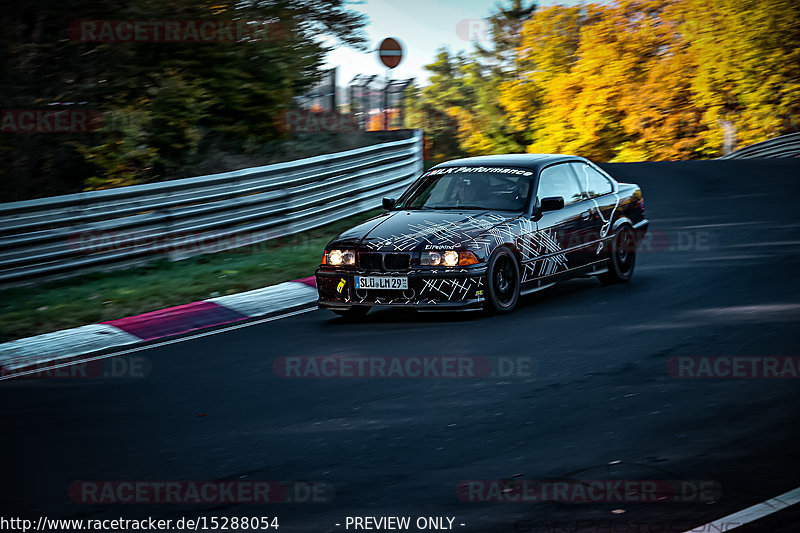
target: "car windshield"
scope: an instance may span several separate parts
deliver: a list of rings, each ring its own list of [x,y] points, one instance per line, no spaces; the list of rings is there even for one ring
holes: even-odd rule
[[[523,211],[527,207],[534,173],[532,170],[504,167],[446,167],[432,170],[422,176],[422,181],[403,195],[397,204],[397,209],[469,209]]]

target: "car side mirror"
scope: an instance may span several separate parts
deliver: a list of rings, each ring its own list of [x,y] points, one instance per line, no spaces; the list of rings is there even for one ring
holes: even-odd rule
[[[392,198],[383,198],[382,201],[382,208],[388,211],[393,209],[396,202],[396,199]]]
[[[541,199],[539,203],[539,212],[555,211],[563,209],[565,206],[564,197],[547,197]]]

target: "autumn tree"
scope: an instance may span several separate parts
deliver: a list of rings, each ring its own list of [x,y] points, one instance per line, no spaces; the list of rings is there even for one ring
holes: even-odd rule
[[[469,105],[458,110],[460,147],[471,154],[517,151],[575,153],[607,161],[664,160],[716,157],[736,144],[747,144],[800,129],[800,13],[790,0],[769,0],[762,2],[691,0],[620,0],[609,5],[590,4],[578,7],[555,6],[532,11],[524,23],[514,54],[508,55],[509,32],[494,31],[496,55],[481,47],[461,69],[461,80]],[[506,16],[490,20],[491,28],[498,28]],[[511,12],[519,12],[520,3],[515,3]],[[513,62],[500,67],[511,56]]]
[[[123,3],[104,0],[41,1],[9,3],[0,14],[3,23],[0,95],[5,109],[39,109],[54,105],[78,105],[100,112],[106,121],[99,133],[71,135],[0,133],[0,167],[4,173],[2,198],[8,200],[93,188],[101,188],[180,177],[187,167],[198,162],[212,149],[233,153],[247,153],[282,134],[275,126],[275,117],[319,77],[327,48],[317,37],[323,33],[346,45],[362,45],[364,17],[350,10],[344,0],[331,0],[321,3],[310,0],[241,1],[215,0],[139,0]],[[250,22],[276,21],[260,39],[202,42],[89,42],[72,38],[68,32],[71,23],[81,20],[210,20]]]
[[[505,119],[509,128],[513,130],[524,146],[530,145],[542,124],[541,115],[546,112],[544,108],[549,86],[566,76],[577,59],[577,51],[580,40],[580,30],[586,18],[583,8],[555,6],[538,10],[523,26],[520,41],[515,58],[515,76],[502,82],[499,88],[498,101],[505,111]]]
[[[796,130],[800,109],[800,10],[795,0],[761,0],[757,2],[744,2],[737,0],[682,0],[672,2],[664,17],[675,24],[695,67],[690,80],[693,103],[701,113],[705,130],[701,134],[704,155],[717,155],[727,133],[741,146]]]
[[[507,119],[507,111],[501,103],[501,86],[509,79],[517,79],[517,51],[521,45],[523,24],[532,17],[536,10],[536,4],[529,4],[523,0],[511,0],[510,5],[498,5],[496,11],[487,18],[489,42],[485,44],[477,43],[470,61],[463,66],[464,82],[472,99],[469,106],[459,109],[459,139],[464,150],[471,155],[480,155],[523,151],[527,139],[525,133],[515,128]]]

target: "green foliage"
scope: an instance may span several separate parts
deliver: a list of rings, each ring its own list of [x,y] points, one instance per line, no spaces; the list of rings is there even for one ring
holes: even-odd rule
[[[478,46],[470,58],[462,54],[454,55],[446,49],[438,50],[436,61],[424,67],[431,72],[430,84],[421,91],[412,90],[408,127],[424,127],[430,158],[436,162],[462,155],[479,155],[522,151],[527,139],[526,132],[516,128],[506,120],[506,111],[500,103],[501,87],[506,79],[515,75],[515,53],[521,42],[521,29],[525,21],[535,10],[535,5],[525,6],[521,0],[514,0],[509,8],[500,7],[489,19],[491,42],[487,47]],[[428,120],[419,120],[420,116]]]
[[[410,85],[406,93],[406,126],[412,128],[422,128],[425,134],[426,158],[437,162],[454,157],[459,157],[467,154],[458,145],[458,110],[468,102],[465,96],[465,89],[461,73],[461,67],[467,60],[461,56],[452,56],[448,50],[442,49],[438,51],[436,62],[425,67],[432,72],[431,84],[423,89]]]
[[[3,23],[0,96],[4,109],[38,109],[53,105],[96,110],[105,118],[99,133],[49,134],[0,133],[0,166],[5,172],[0,199],[11,200],[48,194],[47,184],[58,184],[59,192],[119,186],[178,177],[180,170],[198,163],[210,145],[219,145],[255,148],[282,135],[275,125],[277,115],[292,104],[294,98],[317,80],[326,49],[317,37],[321,32],[353,47],[363,46],[363,17],[349,10],[345,0],[276,0],[272,2],[211,0],[137,0],[120,4],[109,0],[74,0],[68,3],[44,0],[37,2],[19,2],[5,6],[0,18]],[[276,21],[259,40],[241,39],[237,42],[83,42],[69,38],[70,23],[82,20],[175,20]]]

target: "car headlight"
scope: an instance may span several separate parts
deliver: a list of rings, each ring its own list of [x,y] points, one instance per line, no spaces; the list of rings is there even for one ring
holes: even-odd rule
[[[442,264],[442,254],[438,252],[432,251],[426,251],[422,253],[420,259],[420,264],[426,266],[438,266]]]
[[[428,251],[422,252],[420,259],[420,264],[424,266],[442,266],[451,267],[459,265],[463,266],[475,264],[479,262],[477,258],[472,252],[466,251],[458,252],[453,250],[441,251]]]
[[[328,264],[334,266],[338,266],[345,265],[350,266],[355,265],[355,251],[351,250],[339,250],[338,249],[329,251],[323,259],[323,264]]]

